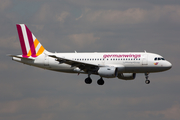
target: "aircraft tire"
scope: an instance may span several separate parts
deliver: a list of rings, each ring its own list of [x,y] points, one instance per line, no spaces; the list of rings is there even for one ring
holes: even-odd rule
[[[98,85],[104,85],[104,81],[101,77],[97,82]]]
[[[87,84],[91,84],[92,83],[92,79],[89,77],[85,79],[85,83]]]
[[[150,84],[150,80],[146,80],[145,82],[146,84]]]

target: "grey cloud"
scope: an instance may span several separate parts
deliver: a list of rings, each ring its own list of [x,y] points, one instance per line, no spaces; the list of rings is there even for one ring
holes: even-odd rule
[[[2,12],[6,9],[11,6],[12,2],[11,0],[1,0],[0,3],[0,11]]]

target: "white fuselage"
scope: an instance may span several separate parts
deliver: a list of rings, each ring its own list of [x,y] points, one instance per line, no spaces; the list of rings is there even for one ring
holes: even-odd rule
[[[75,61],[77,61],[89,64],[94,64],[98,66],[111,66],[115,67],[124,68],[122,72],[121,70],[120,72],[127,73],[144,73],[159,72],[167,70],[171,68],[171,63],[165,60],[160,59],[155,60],[155,58],[163,58],[163,57],[157,54],[152,53],[140,52],[117,52],[91,53],[51,53],[49,52],[45,54],[42,54],[38,57],[33,60],[26,60],[14,57],[13,56],[13,60],[38,67],[47,69],[55,71],[71,73],[84,73],[84,71],[81,71],[78,67],[61,62],[58,61],[54,58],[48,56],[49,54],[58,56],[59,57]]]

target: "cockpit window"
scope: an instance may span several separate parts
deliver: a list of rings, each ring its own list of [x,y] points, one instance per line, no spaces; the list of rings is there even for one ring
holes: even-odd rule
[[[162,60],[166,60],[163,58],[156,58],[158,57],[154,58],[155,61],[159,60],[157,61]]]

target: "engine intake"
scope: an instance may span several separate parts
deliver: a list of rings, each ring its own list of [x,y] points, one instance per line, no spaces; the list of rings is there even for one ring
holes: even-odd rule
[[[115,67],[100,67],[98,71],[98,74],[102,77],[108,78],[112,78],[117,77],[118,73],[118,69]]]

